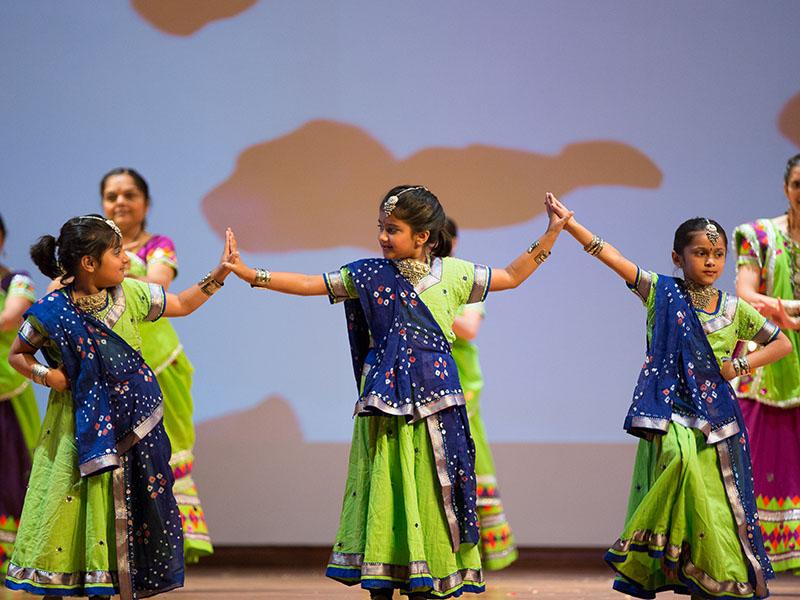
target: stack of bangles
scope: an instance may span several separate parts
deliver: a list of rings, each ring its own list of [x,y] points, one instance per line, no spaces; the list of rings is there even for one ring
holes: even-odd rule
[[[255,277],[253,282],[251,285],[252,288],[268,288],[271,280],[271,272],[268,270],[260,268],[255,268]]]
[[[32,366],[31,371],[31,380],[41,385],[48,386],[46,379],[47,375],[51,369],[48,367],[39,363],[37,363]]]
[[[751,372],[751,367],[749,361],[746,357],[742,357],[738,358],[733,358],[731,362],[737,377],[744,375],[749,375]]]
[[[209,297],[216,293],[220,288],[224,286],[224,283],[215,280],[212,275],[212,272],[209,272],[204,278],[200,280],[197,284],[202,292]]]
[[[534,260],[539,266],[550,256],[551,252],[543,249],[534,256]],[[540,245],[540,241],[537,240],[531,244],[527,250],[527,254],[532,254],[536,248]]]
[[[598,256],[603,249],[605,245],[605,241],[599,236],[593,235],[592,239],[589,243],[584,246],[584,250],[589,254],[593,256]]]

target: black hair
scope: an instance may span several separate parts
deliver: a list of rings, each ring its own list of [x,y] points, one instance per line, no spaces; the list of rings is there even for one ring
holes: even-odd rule
[[[800,167],[800,154],[797,154],[792,157],[788,159],[785,170],[784,177],[784,183],[787,184],[789,183],[789,179],[791,175],[792,170],[797,167]]]
[[[428,243],[434,256],[446,257],[451,253],[453,237],[446,228],[447,216],[437,197],[424,186],[403,185],[392,188],[381,200],[381,208],[391,196],[397,197],[397,203],[391,213],[394,217],[407,223],[411,227],[413,234],[429,230],[430,234]]]
[[[82,256],[91,256],[99,263],[106,250],[121,244],[121,239],[116,232],[106,221],[105,217],[95,214],[71,218],[61,228],[58,239],[50,235],[43,236],[30,248],[30,254],[33,261],[44,275],[51,279],[73,277],[77,274]]]
[[[451,238],[451,248],[450,252],[452,253],[453,248],[452,247],[452,241],[455,241],[458,236],[458,227],[456,223],[453,219],[448,216],[446,219],[445,229]]]
[[[691,240],[691,235],[696,232],[705,232],[706,228],[709,224],[714,225],[721,236],[726,247],[728,243],[728,237],[723,227],[715,220],[702,217],[695,217],[684,222],[676,229],[674,238],[673,249],[677,254],[681,254]]]
[[[0,235],[2,235],[3,239],[5,239],[7,234],[7,231],[1,215],[0,217]]]

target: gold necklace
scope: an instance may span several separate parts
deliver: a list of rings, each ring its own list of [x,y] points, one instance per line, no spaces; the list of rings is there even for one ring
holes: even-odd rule
[[[430,264],[418,261],[411,258],[407,258],[401,260],[395,261],[395,264],[402,275],[414,286],[415,286],[430,273],[431,269]]]
[[[696,308],[703,310],[709,305],[711,301],[718,293],[717,289],[710,285],[704,286],[686,278],[685,284],[693,305]]]
[[[106,307],[108,303],[108,291],[105,289],[97,293],[77,298],[72,298],[73,302],[77,308],[85,312],[96,314]]]

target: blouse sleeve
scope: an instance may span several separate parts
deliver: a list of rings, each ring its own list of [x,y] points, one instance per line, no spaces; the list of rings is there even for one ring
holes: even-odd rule
[[[343,267],[339,270],[325,273],[323,275],[329,298],[331,304],[337,303],[345,300],[358,298],[358,294],[354,284],[348,267]]]
[[[761,269],[763,263],[760,251],[760,244],[758,234],[755,227],[750,224],[744,224],[736,228],[734,232],[734,237],[737,254],[737,266],[746,265],[751,265]]]
[[[17,273],[11,279],[7,293],[7,297],[19,297],[24,298],[32,303],[36,301],[35,290],[33,281],[27,274]]]
[[[738,339],[743,340],[752,341],[760,345],[766,345],[777,337],[780,332],[779,328],[760,313],[748,303],[740,298],[737,298],[738,302],[737,311],[737,335]]]
[[[164,314],[166,299],[166,295],[161,285],[128,278],[122,282],[125,289],[127,306],[126,310],[131,310],[134,321],[141,322],[143,321],[150,322],[158,320]]]
[[[492,271],[490,267],[480,264],[473,264],[473,277],[472,286],[466,304],[481,303],[485,301],[488,294],[491,281]]]
[[[28,317],[23,322],[18,332],[18,337],[33,348],[40,349],[44,346],[48,338],[43,332],[37,321],[33,317]]]
[[[152,239],[152,244],[148,244],[146,251],[145,261],[148,266],[155,264],[164,264],[170,267],[174,270],[176,275],[178,270],[178,262],[174,243],[171,238],[164,236],[157,236]]]
[[[655,272],[644,270],[637,266],[637,271],[636,278],[633,284],[626,284],[629,289],[637,295],[645,306],[649,307],[654,304],[655,294],[655,286],[658,276]]]

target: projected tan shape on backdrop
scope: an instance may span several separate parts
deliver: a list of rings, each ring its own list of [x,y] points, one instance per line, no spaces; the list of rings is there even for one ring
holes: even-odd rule
[[[800,92],[789,100],[780,113],[778,120],[778,127],[781,133],[788,139],[800,148]]]
[[[180,36],[189,36],[212,22],[232,17],[243,12],[255,4],[257,0],[131,0],[131,5],[142,18],[159,30],[165,33]]]
[[[485,229],[525,222],[544,211],[543,201],[545,190],[562,196],[579,187],[605,185],[657,188],[663,179],[660,169],[644,153],[626,144],[609,140],[588,141],[567,145],[560,153],[551,156],[484,145],[473,145],[462,148],[431,147],[418,152],[403,160],[397,160],[383,145],[357,126],[317,119],[284,136],[248,148],[239,155],[233,174],[203,198],[202,207],[208,222],[220,235],[228,224],[234,228],[241,248],[248,251],[285,251],[321,249],[339,246],[374,247],[378,204],[383,194],[394,185],[413,182],[425,185],[437,195],[447,211],[457,216],[462,228]]]

